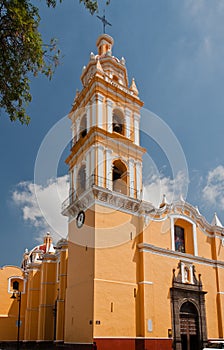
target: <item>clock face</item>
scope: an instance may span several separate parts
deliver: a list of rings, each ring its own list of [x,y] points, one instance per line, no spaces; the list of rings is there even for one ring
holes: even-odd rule
[[[76,219],[77,227],[80,228],[83,226],[85,219],[85,213],[82,211],[80,211],[79,214],[78,214]]]

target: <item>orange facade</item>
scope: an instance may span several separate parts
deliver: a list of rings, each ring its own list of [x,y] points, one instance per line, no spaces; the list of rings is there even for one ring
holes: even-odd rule
[[[142,103],[134,80],[129,84],[124,58],[118,59],[112,55],[113,38],[105,34],[97,39],[98,54],[91,53],[88,65],[84,67],[81,78],[83,89],[77,92],[70,115],[73,136],[71,150],[67,160],[70,178],[70,195],[62,206],[62,214],[68,217],[68,240],[61,240],[53,247],[50,235],[45,236],[43,245],[24,253],[22,267],[5,267],[0,271],[1,295],[0,312],[1,316],[0,341],[16,340],[17,332],[15,325],[18,313],[18,302],[9,298],[13,291],[17,297],[21,290],[21,329],[20,339],[26,342],[50,342],[76,348],[95,348],[99,350],[122,349],[161,349],[190,350],[203,348],[208,339],[224,339],[224,230],[216,216],[210,225],[196,208],[182,200],[169,204],[164,200],[158,209],[142,199],[142,158],[145,151],[140,144],[139,127]]]

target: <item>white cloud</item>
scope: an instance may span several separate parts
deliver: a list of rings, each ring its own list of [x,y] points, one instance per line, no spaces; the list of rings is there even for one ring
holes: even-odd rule
[[[196,16],[201,12],[204,7],[204,0],[184,0],[184,7],[185,11],[190,11],[188,12],[192,15],[190,16]]]
[[[164,193],[169,204],[176,200],[180,199],[180,197],[185,195],[186,185],[188,185],[187,180],[183,173],[179,172],[176,177],[177,178],[172,179],[169,177],[153,175],[152,176],[149,183],[143,185],[143,199],[150,202],[157,207],[161,204]]]
[[[177,73],[182,77],[186,76],[185,72],[197,77],[200,73],[200,78],[204,76],[206,71],[206,75],[213,74],[221,71],[223,66],[223,60],[224,50],[223,41],[224,19],[224,8],[223,1],[217,0],[208,1],[204,0],[184,0],[181,9],[180,15],[183,23],[183,28],[186,27],[190,29],[180,38],[178,45],[179,47],[179,52],[177,68]]]
[[[215,205],[217,209],[224,209],[224,166],[220,165],[214,169],[210,171],[209,172],[207,178],[206,184],[202,191],[202,196],[206,206],[211,206]]]
[[[22,211],[24,220],[34,226],[38,232],[38,239],[42,239],[43,233],[50,231],[55,241],[56,241],[62,237],[67,237],[67,218],[61,215],[61,204],[68,195],[68,175],[54,179],[50,179],[45,186],[36,185],[30,182],[22,182],[18,184],[16,189],[11,196],[14,202]]]

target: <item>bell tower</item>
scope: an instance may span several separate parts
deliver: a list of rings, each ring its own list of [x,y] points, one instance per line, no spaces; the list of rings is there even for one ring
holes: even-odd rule
[[[113,55],[112,51],[114,40],[109,35],[103,34],[96,40],[97,54],[91,52],[88,64],[84,66],[81,74],[82,90],[77,91],[69,117],[71,119],[72,139],[70,153],[66,161],[69,167],[70,181],[70,191],[68,199],[62,204],[62,214],[68,216],[69,221],[68,240],[68,250],[69,254],[65,325],[65,342],[72,343],[91,343],[99,337],[109,337],[115,319],[108,320],[108,309],[113,317],[113,311],[115,300],[128,291],[133,295],[133,285],[124,284],[126,279],[136,284],[136,265],[133,261],[127,266],[118,267],[118,262],[123,263],[123,257],[130,253],[133,238],[138,235],[140,228],[138,213],[141,201],[142,191],[142,157],[145,151],[140,145],[139,129],[140,117],[140,110],[143,104],[138,95],[138,90],[133,78],[129,85],[126,66],[124,58],[119,59]],[[130,332],[130,323],[123,325],[123,330],[121,336],[136,336],[135,322],[136,316],[134,310],[131,315],[133,319],[133,328]],[[117,321],[121,320],[125,321],[127,305],[122,304],[117,311]],[[109,281],[120,281],[120,284],[114,284]]]

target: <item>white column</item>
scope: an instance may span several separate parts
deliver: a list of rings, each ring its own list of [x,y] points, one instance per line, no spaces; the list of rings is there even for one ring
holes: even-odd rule
[[[96,116],[96,114],[97,108],[95,95],[92,100],[92,106],[91,104],[92,108],[92,124],[91,126],[93,127],[97,125]]]
[[[197,234],[196,225],[194,222],[193,227],[193,237],[194,251],[194,255],[197,256],[198,256],[198,251],[197,238]]]
[[[142,177],[141,174],[142,168],[142,164],[140,162],[136,162],[136,183],[137,197],[138,199],[142,199],[141,196],[141,181]]]
[[[88,189],[90,185],[90,157],[91,157],[90,153],[90,149],[89,149],[86,154],[86,189]]]
[[[135,114],[134,115],[134,143],[137,145],[139,145],[139,123],[140,119],[139,115]]]
[[[72,134],[71,147],[74,145],[76,140],[75,139],[76,135],[75,124],[72,124],[71,128]]]
[[[96,182],[96,167],[95,158],[96,158],[95,154],[96,150],[96,146],[94,145],[92,146],[91,147],[91,161],[90,172],[91,180],[91,184],[95,184]]]
[[[97,163],[98,167],[98,185],[102,187],[103,187],[104,183],[104,147],[100,145],[99,144],[97,148],[98,150],[98,165]]]
[[[130,123],[131,111],[127,108],[125,108],[125,126],[126,134],[125,136],[130,139],[131,133],[130,127]]]
[[[113,129],[112,125],[113,123],[113,119],[112,115],[113,109],[113,101],[109,99],[108,98],[106,102],[107,110],[107,128],[108,132],[112,133]]]
[[[74,189],[73,174],[73,170],[70,170],[69,173],[69,195],[71,195]]]
[[[77,185],[77,166],[76,164],[73,168],[73,179],[74,189],[76,193]]]
[[[134,193],[134,188],[135,190],[134,185],[134,159],[130,158],[129,161],[129,176],[130,190],[130,194],[129,192],[130,197],[134,197],[135,196]]]
[[[76,140],[77,142],[79,138],[80,128],[80,123],[81,119],[79,116],[76,121]]]
[[[86,113],[87,127],[87,134],[90,128],[90,105],[87,105],[86,108]]]
[[[103,128],[103,106],[104,96],[99,94],[97,96],[97,108],[98,122],[97,124],[99,128]]]
[[[106,149],[106,188],[109,188],[107,189],[112,190],[112,150],[108,149]]]
[[[171,231],[170,230],[171,234],[171,250],[175,251],[175,239],[174,235],[175,237],[174,232],[174,219],[171,215],[170,219],[170,223]]]

